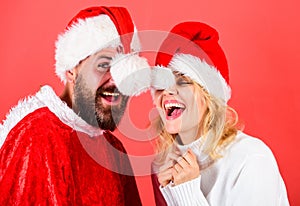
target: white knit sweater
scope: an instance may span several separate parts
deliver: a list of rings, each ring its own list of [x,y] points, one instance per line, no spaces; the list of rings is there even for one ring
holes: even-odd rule
[[[179,146],[180,151],[183,153],[190,147],[196,155],[201,168],[206,168],[201,170],[199,177],[188,182],[175,186],[170,184],[160,189],[168,205],[181,205],[194,206],[198,205],[205,206],[209,205],[212,206],[289,206],[285,185],[281,176],[275,159],[270,149],[261,141],[243,133],[239,132],[234,142],[230,144],[223,154],[223,157],[218,160],[207,167],[209,160],[208,156],[204,155],[201,151],[202,142],[201,138],[188,145]]]

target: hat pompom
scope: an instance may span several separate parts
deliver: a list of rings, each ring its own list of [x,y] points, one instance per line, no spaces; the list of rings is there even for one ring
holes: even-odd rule
[[[166,89],[174,85],[175,85],[175,77],[171,70],[163,66],[156,66],[152,68],[151,75],[152,81],[151,85],[154,89],[158,90],[162,89]]]
[[[119,90],[123,95],[132,96],[137,96],[143,92],[147,91],[150,87],[151,83],[151,70],[146,58],[140,57],[138,54],[131,53],[127,54],[117,54],[113,59],[111,63],[111,67],[110,71],[113,79],[116,85]]]

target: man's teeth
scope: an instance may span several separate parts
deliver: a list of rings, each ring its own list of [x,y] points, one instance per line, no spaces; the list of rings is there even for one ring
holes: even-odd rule
[[[186,107],[182,104],[178,103],[167,103],[166,105],[165,103],[165,108],[168,109],[175,107],[178,108],[184,108]]]
[[[103,92],[103,95],[108,96],[118,96],[121,94],[117,93],[105,92]]]

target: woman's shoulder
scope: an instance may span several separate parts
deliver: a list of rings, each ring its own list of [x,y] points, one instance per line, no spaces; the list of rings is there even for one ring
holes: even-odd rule
[[[234,173],[233,170],[237,173],[246,167],[254,168],[254,170],[260,167],[268,168],[274,171],[278,170],[277,166],[277,162],[270,148],[260,139],[244,133],[239,131],[234,141],[223,151],[223,155],[218,164],[221,166],[224,171],[230,173]]]
[[[273,154],[271,150],[268,145],[259,138],[257,137],[252,136],[243,132],[239,131],[235,139],[227,148],[225,152],[226,155],[235,156],[245,157],[261,155],[262,156],[268,157],[272,157],[273,159]]]

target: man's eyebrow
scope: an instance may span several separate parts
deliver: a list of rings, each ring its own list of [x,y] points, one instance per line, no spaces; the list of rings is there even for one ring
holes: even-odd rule
[[[104,55],[101,55],[97,57],[97,61],[99,59],[105,58],[104,59],[112,60],[112,57]]]

